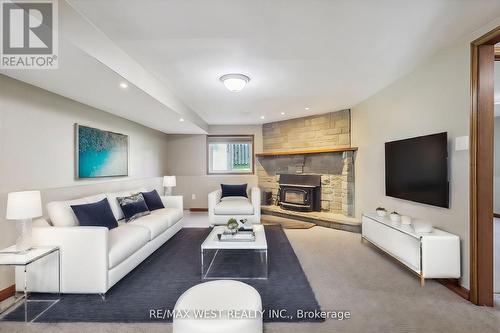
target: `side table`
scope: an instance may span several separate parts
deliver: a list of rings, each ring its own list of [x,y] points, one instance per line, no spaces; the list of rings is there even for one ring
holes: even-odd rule
[[[24,300],[24,316],[25,322],[32,322],[53,306],[60,300],[61,282],[61,266],[60,250],[58,246],[36,246],[24,252],[17,252],[15,246],[11,246],[0,251],[0,266],[16,266],[23,267],[24,275],[24,279],[23,292],[22,296],[17,298],[14,303],[4,310],[0,317],[2,320],[8,311],[7,310],[15,306],[22,300]],[[58,270],[57,274],[58,278],[58,298],[49,300],[47,299],[29,299],[28,291],[27,270],[29,265],[52,254],[57,254],[58,262],[57,268]],[[28,302],[50,302],[49,306],[30,320],[28,320]]]

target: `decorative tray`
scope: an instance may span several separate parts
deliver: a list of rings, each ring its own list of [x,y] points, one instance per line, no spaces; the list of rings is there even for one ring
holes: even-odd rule
[[[217,234],[218,238],[219,241],[224,242],[250,242],[255,241],[255,233],[252,231],[239,231],[238,233],[234,234],[229,234],[225,233],[221,234]]]

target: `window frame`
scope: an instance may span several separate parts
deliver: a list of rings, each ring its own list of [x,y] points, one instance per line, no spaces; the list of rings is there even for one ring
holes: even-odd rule
[[[255,175],[255,146],[254,142],[255,134],[240,134],[230,135],[224,134],[226,135],[206,135],[206,171],[207,175]],[[229,172],[210,172],[210,138],[240,138],[251,139],[252,150],[251,151],[251,172],[237,172],[233,171]]]

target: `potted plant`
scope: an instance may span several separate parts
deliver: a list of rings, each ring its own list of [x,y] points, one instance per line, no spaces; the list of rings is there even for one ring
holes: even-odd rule
[[[390,218],[392,222],[400,222],[401,220],[401,216],[398,212],[394,211],[390,213]]]
[[[230,218],[227,223],[227,229],[232,233],[236,233],[239,227],[239,225],[236,219],[234,218]]]
[[[382,207],[378,207],[376,210],[377,215],[381,217],[385,217],[387,214],[387,213],[386,209]]]

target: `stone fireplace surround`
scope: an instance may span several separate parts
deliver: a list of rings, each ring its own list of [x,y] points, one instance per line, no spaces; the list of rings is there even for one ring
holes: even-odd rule
[[[330,153],[306,155],[267,157],[259,158],[259,162],[263,170],[259,175],[259,185],[263,191],[268,191],[272,192],[273,203],[277,205],[279,186],[280,174],[306,174],[321,175],[321,211],[348,216],[354,216],[354,179],[353,152],[344,152],[342,153]]]
[[[281,174],[308,174],[321,175],[321,211],[325,213],[338,214],[348,217],[354,216],[354,151],[349,151],[308,154],[298,154],[267,156],[261,156],[257,158],[257,173],[262,191],[272,191],[273,204],[277,202],[279,186],[279,178]],[[263,139],[264,153],[274,152],[303,151],[319,149],[327,149],[346,148],[350,147],[350,109],[334,112],[267,124],[263,124]]]

